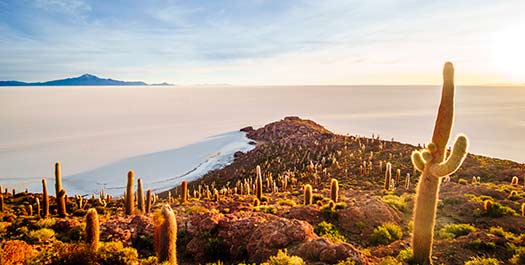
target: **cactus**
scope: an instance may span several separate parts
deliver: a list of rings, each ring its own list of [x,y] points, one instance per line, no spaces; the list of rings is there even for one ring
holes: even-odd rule
[[[60,162],[56,162],[55,165],[55,187],[57,203],[58,213],[59,217],[63,217],[62,218],[66,217],[67,213],[66,208],[66,201],[65,195],[66,197],[66,191],[62,188],[61,175],[61,169]]]
[[[407,191],[410,187],[410,173],[407,173],[405,183],[405,189],[407,189]]]
[[[396,172],[396,183],[400,183],[401,174],[401,170],[399,169],[397,169]]]
[[[188,185],[186,180],[183,180],[181,184],[182,188],[182,194],[181,199],[182,197],[182,202],[187,202],[188,198]]]
[[[125,198],[125,211],[126,215],[130,215],[133,213],[134,209],[134,193],[133,189],[134,183],[134,173],[131,169],[128,173],[127,178],[127,184]]]
[[[258,198],[254,198],[253,201],[253,206],[256,207],[260,206],[260,200]]]
[[[0,212],[3,212],[4,210],[4,196],[0,194]]]
[[[148,214],[150,213],[152,204],[152,193],[151,189],[148,189],[146,193],[146,198],[145,209],[145,213]]]
[[[26,206],[26,211],[28,216],[32,216],[33,214],[33,208],[31,204],[30,204]]]
[[[331,179],[330,188],[330,197],[333,202],[338,202],[339,193],[339,189],[338,180],[334,178]]]
[[[40,217],[40,212],[41,208],[40,201],[38,198],[39,197],[35,198],[36,210],[36,215],[39,219]]]
[[[143,188],[142,180],[139,177],[137,185],[137,208],[141,211],[139,212],[144,213],[145,204]]]
[[[432,264],[431,257],[434,229],[437,206],[437,200],[441,178],[449,175],[455,172],[461,165],[467,154],[468,140],[466,136],[460,135],[457,137],[450,155],[445,161],[447,154],[447,143],[449,140],[454,118],[454,69],[452,63],[447,62],[444,67],[443,75],[444,81],[439,109],[435,123],[432,142],[427,145],[427,148],[420,151],[413,151],[411,158],[412,162],[415,168],[422,172],[417,186],[414,215],[413,219],[414,227],[412,241],[412,246],[414,257],[414,262],[420,264]]]
[[[491,199],[486,199],[485,201],[484,199],[483,206],[483,211],[486,213],[491,209],[494,203]]]
[[[42,208],[42,216],[43,218],[47,218],[49,215],[49,199],[47,186],[46,181],[45,179],[42,179],[42,186],[43,190],[42,201],[43,210]]]
[[[525,203],[522,203],[521,208],[521,216],[525,216]]]
[[[514,176],[511,181],[511,185],[516,185],[514,186],[518,185],[519,180],[517,176]]]
[[[304,187],[304,205],[311,205],[312,203],[312,186],[310,184],[306,184]]]
[[[392,178],[391,173],[391,164],[392,163],[388,162],[386,164],[385,174],[384,187],[385,190],[389,190],[391,186],[391,182]]]
[[[99,220],[98,215],[96,209],[92,208],[88,210],[85,218],[86,222],[86,226],[85,231],[86,235],[85,239],[86,243],[91,251],[96,252],[98,249],[99,238],[100,234],[99,227]]]
[[[168,204],[167,204],[162,207],[161,214],[156,221],[154,237],[155,241],[155,247],[157,256],[159,263],[166,262],[171,265],[176,265],[177,263],[176,249],[177,229],[177,224],[174,212]]]
[[[261,169],[259,165],[256,168],[256,196],[259,201],[262,199],[263,189]]]

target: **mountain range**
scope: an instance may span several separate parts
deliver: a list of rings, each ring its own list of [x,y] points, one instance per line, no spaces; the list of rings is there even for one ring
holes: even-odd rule
[[[89,74],[85,74],[78,77],[68,78],[64,79],[41,82],[32,82],[10,81],[0,81],[0,86],[144,86],[149,85],[144,82],[140,81],[124,81],[116,80],[112,79],[100,78],[94,75]],[[153,84],[156,85],[172,85],[167,83],[162,83],[160,84]]]

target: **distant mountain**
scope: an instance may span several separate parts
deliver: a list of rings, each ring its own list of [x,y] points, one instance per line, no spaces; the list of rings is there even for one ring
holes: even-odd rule
[[[100,78],[96,76],[89,74],[85,74],[78,77],[50,81],[44,82],[35,82],[27,83],[29,82],[11,81],[0,81],[0,86],[84,86],[82,85],[89,86],[142,86],[149,85],[141,81],[132,81],[132,82]],[[163,85],[169,85],[171,84],[163,83]]]

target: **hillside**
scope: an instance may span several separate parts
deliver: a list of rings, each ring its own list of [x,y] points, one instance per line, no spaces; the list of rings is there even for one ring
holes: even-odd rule
[[[287,255],[300,257],[308,264],[407,264],[410,260],[411,219],[417,178],[410,161],[410,152],[418,147],[390,140],[334,134],[315,122],[294,117],[288,117],[257,129],[247,127],[242,129],[257,143],[256,148],[246,153],[236,153],[234,162],[222,169],[210,172],[198,181],[188,183],[186,192],[181,192],[181,186],[157,196],[145,196],[153,201],[152,211],[142,214],[137,209],[131,216],[124,213],[125,199],[100,195],[100,199],[67,197],[68,218],[50,218],[40,220],[26,210],[40,194],[17,193],[14,197],[4,192],[6,206],[0,217],[3,221],[0,236],[4,253],[17,244],[24,244],[26,259],[37,260],[42,264],[84,264],[86,259],[105,260],[119,258],[111,264],[156,264],[153,245],[155,212],[166,202],[175,210],[178,229],[177,252],[179,264],[204,264],[220,260],[223,264],[260,263],[269,259],[293,259],[282,254],[277,256],[279,250],[286,249]],[[494,258],[502,264],[512,263],[519,264],[525,256],[525,221],[520,208],[524,201],[523,166],[514,162],[469,154],[461,169],[442,185],[439,200],[433,258],[434,264],[462,264],[477,257]],[[96,256],[88,256],[82,244],[84,232],[83,217],[89,207],[95,207],[100,214],[101,248]],[[262,169],[262,195],[260,200],[256,200],[256,166]],[[394,184],[385,189],[384,185],[387,162],[391,164],[391,172]],[[330,188],[332,178],[338,180],[338,195],[334,203]],[[305,202],[305,184],[312,185],[311,204]],[[38,233],[43,227],[53,230],[53,238]],[[51,199],[51,213],[56,212],[55,200]],[[488,210],[483,209],[487,199],[492,203]],[[518,183],[511,184],[512,176],[519,176]],[[123,242],[116,246],[109,242]]]
[[[140,81],[131,81],[133,82],[102,78],[89,74],[85,74],[77,77],[49,81],[43,82],[33,82],[7,81],[0,81],[0,86],[143,86],[148,84]]]

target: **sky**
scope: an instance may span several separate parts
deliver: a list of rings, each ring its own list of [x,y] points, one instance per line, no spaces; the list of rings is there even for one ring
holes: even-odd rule
[[[444,61],[453,61],[456,67],[456,83],[466,85],[511,83],[525,85],[525,0],[444,0],[440,1],[420,0],[327,0],[319,1],[289,0],[186,1],[152,0],[148,1],[70,0],[0,0],[0,80],[43,81],[82,75],[88,73],[103,77],[124,80],[139,80],[151,83],[168,82],[176,84],[288,85],[435,84],[441,83],[441,69]]]

